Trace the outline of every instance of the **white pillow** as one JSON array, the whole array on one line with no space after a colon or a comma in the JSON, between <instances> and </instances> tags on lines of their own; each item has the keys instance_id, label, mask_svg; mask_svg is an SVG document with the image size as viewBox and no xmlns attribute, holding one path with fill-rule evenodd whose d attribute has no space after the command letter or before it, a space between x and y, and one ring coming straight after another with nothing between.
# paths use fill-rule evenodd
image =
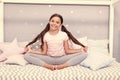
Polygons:
<instances>
[{"instance_id":1,"label":"white pillow","mask_svg":"<svg viewBox=\"0 0 120 80\"><path fill-rule=\"evenodd\" d=\"M22 54L24 52L24 48L19 46L17 40L17 38L16 38L10 43L4 43L0 45L0 49L2 50L2 54L0 56L0 61L4 61L8 58L7 57L18 54Z\"/></svg>"},{"instance_id":2,"label":"white pillow","mask_svg":"<svg viewBox=\"0 0 120 80\"><path fill-rule=\"evenodd\" d=\"M88 39L88 46L91 47L95 47L104 48L108 48L108 40L106 39L96 40L92 39Z\"/></svg>"},{"instance_id":3,"label":"white pillow","mask_svg":"<svg viewBox=\"0 0 120 80\"><path fill-rule=\"evenodd\" d=\"M104 67L108 66L111 62L115 60L115 59L107 55L99 53L95 53L89 54L88 52L88 57L83 61L79 64L89 68L93 70L97 70Z\"/></svg>"},{"instance_id":4,"label":"white pillow","mask_svg":"<svg viewBox=\"0 0 120 80\"><path fill-rule=\"evenodd\" d=\"M28 43L28 41L24 41L22 42L18 42L18 44L19 46L24 48Z\"/></svg>"},{"instance_id":5,"label":"white pillow","mask_svg":"<svg viewBox=\"0 0 120 80\"><path fill-rule=\"evenodd\" d=\"M28 62L24 59L24 55L12 55L14 56L9 56L5 62L7 64L13 64L22 65L26 65Z\"/></svg>"},{"instance_id":6,"label":"white pillow","mask_svg":"<svg viewBox=\"0 0 120 80\"><path fill-rule=\"evenodd\" d=\"M69 41L69 44L70 48L76 49L80 49L81 47L81 46L76 44L71 41ZM86 36L84 37L78 38L77 40L84 45L87 46L87 37Z\"/></svg>"},{"instance_id":7,"label":"white pillow","mask_svg":"<svg viewBox=\"0 0 120 80\"><path fill-rule=\"evenodd\" d=\"M109 54L108 51L108 40L106 39L96 40L92 39L88 39L88 53L98 53L98 52L106 55L107 54L108 55Z\"/></svg>"},{"instance_id":8,"label":"white pillow","mask_svg":"<svg viewBox=\"0 0 120 80\"><path fill-rule=\"evenodd\" d=\"M107 48L95 47L90 47L89 45L88 52L89 54L96 53L96 54L99 53L103 54L108 55L109 53Z\"/></svg>"}]
</instances>

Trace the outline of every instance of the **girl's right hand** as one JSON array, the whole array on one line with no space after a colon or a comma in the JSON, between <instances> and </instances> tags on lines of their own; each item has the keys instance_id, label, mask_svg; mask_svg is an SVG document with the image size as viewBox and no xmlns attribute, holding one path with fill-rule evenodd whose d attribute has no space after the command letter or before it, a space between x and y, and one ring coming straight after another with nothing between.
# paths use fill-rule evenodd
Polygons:
<instances>
[{"instance_id":1,"label":"girl's right hand","mask_svg":"<svg viewBox=\"0 0 120 80\"><path fill-rule=\"evenodd\" d=\"M25 52L31 52L32 54L33 51L30 46L26 47L24 49Z\"/></svg>"},{"instance_id":2,"label":"girl's right hand","mask_svg":"<svg viewBox=\"0 0 120 80\"><path fill-rule=\"evenodd\" d=\"M32 52L32 50L30 46L26 47L24 49L25 52Z\"/></svg>"},{"instance_id":3,"label":"girl's right hand","mask_svg":"<svg viewBox=\"0 0 120 80\"><path fill-rule=\"evenodd\" d=\"M25 53L29 51L28 47L25 47L24 50Z\"/></svg>"}]
</instances>

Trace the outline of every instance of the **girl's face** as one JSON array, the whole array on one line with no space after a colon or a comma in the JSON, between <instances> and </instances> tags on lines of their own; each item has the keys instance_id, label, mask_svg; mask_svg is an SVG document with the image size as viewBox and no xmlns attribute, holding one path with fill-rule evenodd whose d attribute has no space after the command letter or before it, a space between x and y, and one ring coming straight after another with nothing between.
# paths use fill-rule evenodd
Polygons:
<instances>
[{"instance_id":1,"label":"girl's face","mask_svg":"<svg viewBox=\"0 0 120 80\"><path fill-rule=\"evenodd\" d=\"M59 28L60 28L62 24L61 25L61 21L59 17L53 17L49 22L50 26L50 30L55 31L59 30Z\"/></svg>"}]
</instances>

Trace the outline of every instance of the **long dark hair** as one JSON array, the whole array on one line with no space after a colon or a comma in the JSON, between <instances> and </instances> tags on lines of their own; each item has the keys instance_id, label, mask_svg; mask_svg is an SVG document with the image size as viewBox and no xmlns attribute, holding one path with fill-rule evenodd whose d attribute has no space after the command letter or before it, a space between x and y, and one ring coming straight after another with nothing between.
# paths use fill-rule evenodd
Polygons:
<instances>
[{"instance_id":1,"label":"long dark hair","mask_svg":"<svg viewBox=\"0 0 120 80\"><path fill-rule=\"evenodd\" d=\"M41 48L43 51L43 47L42 47L44 43L43 40L45 33L49 31L50 27L49 23L48 23L42 32L36 36L33 40L26 45L26 47L34 43L38 40L41 40L42 45L41 43ZM66 32L70 40L71 40L76 44L81 45L79 46L86 47L76 39L65 27L66 26L62 25L61 30L61 31ZM63 17L59 14L54 14L50 17L49 21L54 17L59 17L61 21L61 25L63 22Z\"/></svg>"}]
</instances>

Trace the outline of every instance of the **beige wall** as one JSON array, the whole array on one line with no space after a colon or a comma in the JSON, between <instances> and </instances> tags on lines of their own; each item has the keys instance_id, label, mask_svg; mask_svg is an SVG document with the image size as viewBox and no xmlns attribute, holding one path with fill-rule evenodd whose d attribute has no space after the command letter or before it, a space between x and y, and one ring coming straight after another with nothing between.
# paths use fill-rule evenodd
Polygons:
<instances>
[{"instance_id":1,"label":"beige wall","mask_svg":"<svg viewBox=\"0 0 120 80\"><path fill-rule=\"evenodd\" d=\"M71 5L45 5L39 4L41 5L31 4L5 4L4 9L5 9L4 16L4 30L5 28L4 35L4 40L7 41L11 41L17 36L20 41L30 40L43 30L43 29L46 25L50 16L54 13L58 13L62 15L64 19L64 24L67 28L68 29L77 37L89 36L88 37L88 38L95 39L108 39L109 19L109 15L108 17L109 11L109 7L107 6L95 6Z\"/></svg>"}]
</instances>

